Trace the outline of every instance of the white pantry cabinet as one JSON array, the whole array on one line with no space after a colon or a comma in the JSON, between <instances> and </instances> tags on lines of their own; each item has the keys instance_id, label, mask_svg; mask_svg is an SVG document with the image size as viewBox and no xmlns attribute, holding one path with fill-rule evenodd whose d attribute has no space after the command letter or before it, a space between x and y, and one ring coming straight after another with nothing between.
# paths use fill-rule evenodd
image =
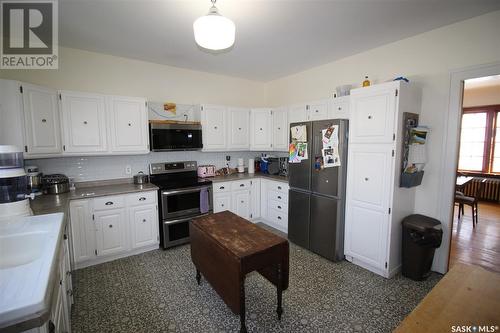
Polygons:
<instances>
[{"instance_id":1,"label":"white pantry cabinet","mask_svg":"<svg viewBox=\"0 0 500 333\"><path fill-rule=\"evenodd\" d=\"M250 149L256 151L269 150L273 150L273 141L272 143L273 135L272 131L273 129L273 119L272 110L267 108L263 108L259 109L252 109L250 119L250 130L251 136L250 145Z\"/></svg>"},{"instance_id":2,"label":"white pantry cabinet","mask_svg":"<svg viewBox=\"0 0 500 333\"><path fill-rule=\"evenodd\" d=\"M234 108L230 107L227 111L228 125L228 150L249 150L250 146L250 110L242 108Z\"/></svg>"},{"instance_id":3,"label":"white pantry cabinet","mask_svg":"<svg viewBox=\"0 0 500 333\"><path fill-rule=\"evenodd\" d=\"M126 152L149 153L148 121L147 104L144 98L118 96L111 96L107 98L107 106L110 123L110 132L111 150L114 152Z\"/></svg>"},{"instance_id":4,"label":"white pantry cabinet","mask_svg":"<svg viewBox=\"0 0 500 333\"><path fill-rule=\"evenodd\" d=\"M61 134L61 126L58 105L57 91L53 89L22 83L21 90L23 97L23 106L25 129L25 152L31 155L35 155L60 154L62 151Z\"/></svg>"},{"instance_id":5,"label":"white pantry cabinet","mask_svg":"<svg viewBox=\"0 0 500 333\"><path fill-rule=\"evenodd\" d=\"M401 265L401 222L404 217L414 212L415 188L399 188L399 182L403 135L403 112L420 113L420 94L417 88L403 82L391 82L351 91L350 101L351 115L346 194L345 243L345 253L346 259L371 271L388 278L397 273Z\"/></svg>"},{"instance_id":6,"label":"white pantry cabinet","mask_svg":"<svg viewBox=\"0 0 500 333\"><path fill-rule=\"evenodd\" d=\"M108 151L107 132L107 122L105 97L104 95L66 91L60 91L61 107L61 112L63 121L64 143L64 149L65 153L100 153Z\"/></svg>"},{"instance_id":7,"label":"white pantry cabinet","mask_svg":"<svg viewBox=\"0 0 500 333\"><path fill-rule=\"evenodd\" d=\"M273 128L272 132L273 138L273 151L288 151L288 140L289 136L288 135L289 131L288 120L288 111L286 107L275 108L272 112L273 118L272 124L273 122Z\"/></svg>"},{"instance_id":8,"label":"white pantry cabinet","mask_svg":"<svg viewBox=\"0 0 500 333\"><path fill-rule=\"evenodd\" d=\"M156 249L159 243L159 226L157 202L157 191L148 191L121 195L109 196L86 199L71 200L70 205L70 213L71 235L74 264L76 268L81 268L127 256L151 250Z\"/></svg>"},{"instance_id":9,"label":"white pantry cabinet","mask_svg":"<svg viewBox=\"0 0 500 333\"><path fill-rule=\"evenodd\" d=\"M203 131L202 129L203 149L205 151L225 151L227 148L227 134L226 107L213 105L201 105L201 120Z\"/></svg>"}]
</instances>

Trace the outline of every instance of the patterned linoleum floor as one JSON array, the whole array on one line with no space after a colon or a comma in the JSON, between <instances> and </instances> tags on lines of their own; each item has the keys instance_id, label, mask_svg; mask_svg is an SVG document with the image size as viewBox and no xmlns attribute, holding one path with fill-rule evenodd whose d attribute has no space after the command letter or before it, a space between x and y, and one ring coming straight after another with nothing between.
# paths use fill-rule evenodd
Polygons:
<instances>
[{"instance_id":1,"label":"patterned linoleum floor","mask_svg":"<svg viewBox=\"0 0 500 333\"><path fill-rule=\"evenodd\" d=\"M72 328L74 333L89 332L234 332L239 331L239 317L234 315L204 279L199 287L195 280L194 266L191 262L189 244L165 251L159 250L79 270L74 273L75 302L72 313ZM282 294L284 311L282 321L278 322L275 310L276 291L274 287L257 273L248 274L246 282L247 329L251 332L391 332L442 277L433 273L426 282L415 282L399 275L392 279L388 280L347 262L332 263L310 252L291 244L290 251L290 288Z\"/></svg>"}]
</instances>

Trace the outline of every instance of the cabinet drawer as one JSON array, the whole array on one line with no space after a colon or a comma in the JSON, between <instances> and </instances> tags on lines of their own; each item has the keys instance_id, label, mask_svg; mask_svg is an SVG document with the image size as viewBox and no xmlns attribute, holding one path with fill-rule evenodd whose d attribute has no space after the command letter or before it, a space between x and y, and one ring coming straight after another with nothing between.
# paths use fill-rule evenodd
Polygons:
<instances>
[{"instance_id":1,"label":"cabinet drawer","mask_svg":"<svg viewBox=\"0 0 500 333\"><path fill-rule=\"evenodd\" d=\"M231 190L231 182L222 182L218 183L213 183L213 192L215 193L219 193L230 192Z\"/></svg>"},{"instance_id":2,"label":"cabinet drawer","mask_svg":"<svg viewBox=\"0 0 500 333\"><path fill-rule=\"evenodd\" d=\"M288 193L289 186L288 185L288 184L281 182L270 181L268 185L268 189L286 194Z\"/></svg>"},{"instance_id":3,"label":"cabinet drawer","mask_svg":"<svg viewBox=\"0 0 500 333\"><path fill-rule=\"evenodd\" d=\"M125 196L121 195L119 196L112 196L100 197L93 199L93 202L94 210L105 210L109 209L120 208L125 206Z\"/></svg>"},{"instance_id":4,"label":"cabinet drawer","mask_svg":"<svg viewBox=\"0 0 500 333\"><path fill-rule=\"evenodd\" d=\"M231 182L231 188L233 191L244 190L250 189L250 180L244 180L240 181L235 181Z\"/></svg>"},{"instance_id":5,"label":"cabinet drawer","mask_svg":"<svg viewBox=\"0 0 500 333\"><path fill-rule=\"evenodd\" d=\"M127 206L131 206L149 204L155 204L157 199L157 195L158 195L156 191L151 191L149 192L140 192L127 195L126 199L127 205Z\"/></svg>"},{"instance_id":6,"label":"cabinet drawer","mask_svg":"<svg viewBox=\"0 0 500 333\"><path fill-rule=\"evenodd\" d=\"M270 200L268 206L270 210L274 209L282 213L287 214L288 212L288 207L287 203L282 202L275 200Z\"/></svg>"},{"instance_id":7,"label":"cabinet drawer","mask_svg":"<svg viewBox=\"0 0 500 333\"><path fill-rule=\"evenodd\" d=\"M272 209L270 209L269 212L269 217L270 221L276 224L283 226L288 226L287 214L285 214L276 210Z\"/></svg>"},{"instance_id":8,"label":"cabinet drawer","mask_svg":"<svg viewBox=\"0 0 500 333\"><path fill-rule=\"evenodd\" d=\"M268 190L268 200L273 200L285 203L289 202L288 201L288 193L285 193L277 191L270 190L269 192Z\"/></svg>"}]
</instances>

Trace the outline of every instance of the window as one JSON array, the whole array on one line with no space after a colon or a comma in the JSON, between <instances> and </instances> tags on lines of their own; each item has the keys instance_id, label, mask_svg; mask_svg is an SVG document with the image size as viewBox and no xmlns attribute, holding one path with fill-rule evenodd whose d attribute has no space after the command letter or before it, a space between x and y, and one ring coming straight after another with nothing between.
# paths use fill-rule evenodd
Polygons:
<instances>
[{"instance_id":1,"label":"window","mask_svg":"<svg viewBox=\"0 0 500 333\"><path fill-rule=\"evenodd\" d=\"M500 173L500 106L491 106L486 107L470 108L463 109L460 147L459 160L459 171L465 171L483 173ZM498 138L496 133L499 133Z\"/></svg>"}]
</instances>

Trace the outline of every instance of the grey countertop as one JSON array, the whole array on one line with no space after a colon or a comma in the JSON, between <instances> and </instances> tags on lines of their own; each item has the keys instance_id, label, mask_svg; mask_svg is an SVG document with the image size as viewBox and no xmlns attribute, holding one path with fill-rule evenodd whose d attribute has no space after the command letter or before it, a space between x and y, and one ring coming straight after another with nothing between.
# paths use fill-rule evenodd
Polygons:
<instances>
[{"instance_id":1,"label":"grey countertop","mask_svg":"<svg viewBox=\"0 0 500 333\"><path fill-rule=\"evenodd\" d=\"M241 180L246 179L254 179L256 178L267 179L288 183L288 177L284 176L274 175L265 174L261 173L250 174L245 172L246 173L237 173L225 176L217 176L212 178L208 178L214 183L229 181Z\"/></svg>"}]
</instances>

